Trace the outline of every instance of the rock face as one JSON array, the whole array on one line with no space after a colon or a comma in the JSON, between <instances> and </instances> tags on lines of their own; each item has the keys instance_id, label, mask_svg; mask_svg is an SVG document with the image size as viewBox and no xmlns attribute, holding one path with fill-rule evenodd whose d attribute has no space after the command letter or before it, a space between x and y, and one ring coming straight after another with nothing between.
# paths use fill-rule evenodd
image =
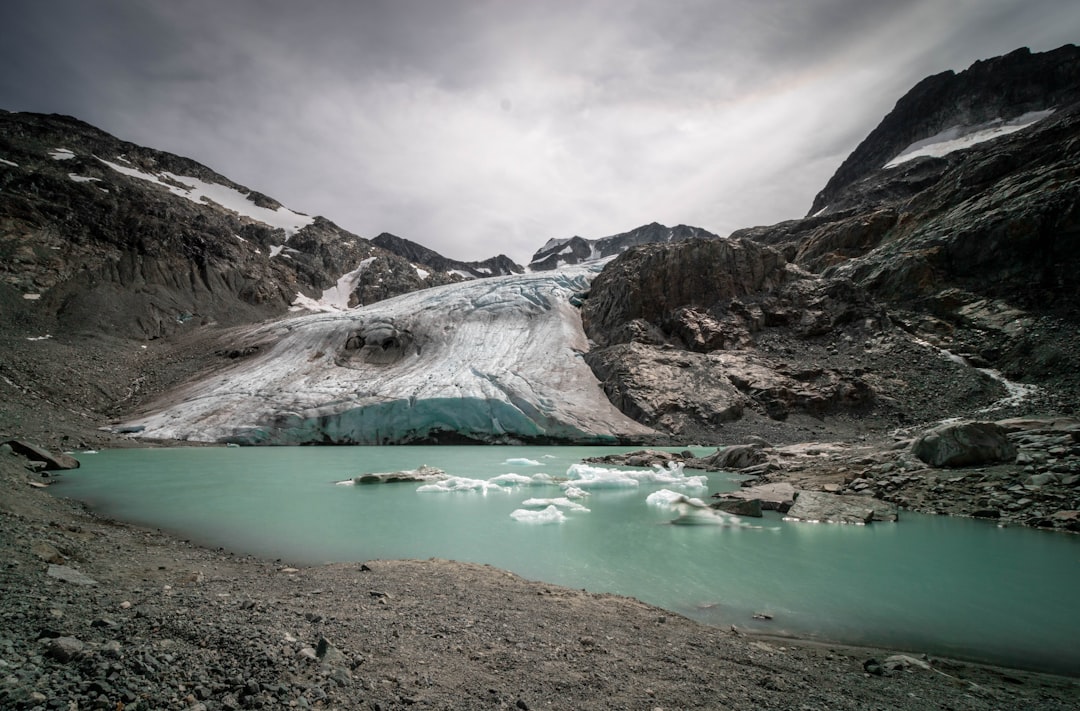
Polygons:
<instances>
[{"instance_id":1,"label":"rock face","mask_svg":"<svg viewBox=\"0 0 1080 711\"><path fill-rule=\"evenodd\" d=\"M1008 392L967 372L978 366L983 377L1044 384L1043 410L1070 412L1080 397L1080 377L1067 355L1080 350L1080 322L1073 305L1080 297L1080 102L1080 49L1070 46L1036 56L1025 50L975 65L964 73L933 76L916 86L847 160L815 202L810 218L734 232L729 239L636 247L611 262L596 280L582 310L587 334L597 347L587 357L614 403L624 411L674 435L693 436L721 427L747 433L764 417L780 423L795 415L855 419L874 427L962 415L973 418L988 407L1005 416L1032 393L1011 386ZM918 349L930 347L962 367L928 366ZM792 429L770 425L776 437L793 439ZM862 352L843 349L850 342L864 345Z\"/></svg>"},{"instance_id":2,"label":"rock face","mask_svg":"<svg viewBox=\"0 0 1080 711\"><path fill-rule=\"evenodd\" d=\"M932 429L916 439L912 446L912 453L922 461L934 467L954 467L975 466L1016 460L1017 452L1015 446L1010 442L1006 429L992 422L964 422L946 424Z\"/></svg>"},{"instance_id":3,"label":"rock face","mask_svg":"<svg viewBox=\"0 0 1080 711\"><path fill-rule=\"evenodd\" d=\"M567 239L552 239L535 253L528 267L533 271L543 271L576 264L587 261L615 256L634 246L655 243L672 243L688 240L715 239L719 236L700 228L682 225L672 228L656 223L652 223L628 232L594 240L590 240L577 236Z\"/></svg>"},{"instance_id":4,"label":"rock face","mask_svg":"<svg viewBox=\"0 0 1080 711\"><path fill-rule=\"evenodd\" d=\"M1028 112L1074 103L1080 99L1076 78L1080 73L1080 50L1070 44L1053 51L1034 55L1024 47L1004 56L977 62L959 74L948 71L928 77L920 82L898 101L895 107L845 161L815 199L810 213L816 213L832 204L847 187L879 168L909 145L955 126L976 125L999 119L1010 119Z\"/></svg>"}]
</instances>

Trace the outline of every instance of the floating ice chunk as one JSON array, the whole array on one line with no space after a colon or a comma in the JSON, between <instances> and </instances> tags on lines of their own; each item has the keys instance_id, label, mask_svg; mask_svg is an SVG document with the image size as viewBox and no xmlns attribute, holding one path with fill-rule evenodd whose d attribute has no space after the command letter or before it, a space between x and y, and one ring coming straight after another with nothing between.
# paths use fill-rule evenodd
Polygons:
<instances>
[{"instance_id":1,"label":"floating ice chunk","mask_svg":"<svg viewBox=\"0 0 1080 711\"><path fill-rule=\"evenodd\" d=\"M646 496L646 504L657 506L672 506L678 501L686 498L685 494L678 493L667 489L661 489Z\"/></svg>"},{"instance_id":2,"label":"floating ice chunk","mask_svg":"<svg viewBox=\"0 0 1080 711\"><path fill-rule=\"evenodd\" d=\"M522 506L528 507L545 506L555 506L573 511L584 512L590 512L590 509L566 497L559 497L555 498L531 498L522 502Z\"/></svg>"},{"instance_id":3,"label":"floating ice chunk","mask_svg":"<svg viewBox=\"0 0 1080 711\"><path fill-rule=\"evenodd\" d=\"M534 474L530 477L534 483L541 484L553 484L554 480L551 476L542 472Z\"/></svg>"},{"instance_id":4,"label":"floating ice chunk","mask_svg":"<svg viewBox=\"0 0 1080 711\"><path fill-rule=\"evenodd\" d=\"M496 476L488 480L491 484L501 486L528 486L534 483L533 478L528 476L514 473L508 473Z\"/></svg>"},{"instance_id":5,"label":"floating ice chunk","mask_svg":"<svg viewBox=\"0 0 1080 711\"><path fill-rule=\"evenodd\" d=\"M504 461L504 464L523 466L541 466L540 462L532 459L524 458L510 458Z\"/></svg>"},{"instance_id":6,"label":"floating ice chunk","mask_svg":"<svg viewBox=\"0 0 1080 711\"><path fill-rule=\"evenodd\" d=\"M562 485L566 497L572 499L579 499L589 496L589 492L582 489L571 484Z\"/></svg>"},{"instance_id":7,"label":"floating ice chunk","mask_svg":"<svg viewBox=\"0 0 1080 711\"><path fill-rule=\"evenodd\" d=\"M425 493L440 493L464 491L478 491L484 493L490 490L506 490L497 484L492 484L485 480L462 477L449 477L447 479L418 487L416 492Z\"/></svg>"},{"instance_id":8,"label":"floating ice chunk","mask_svg":"<svg viewBox=\"0 0 1080 711\"><path fill-rule=\"evenodd\" d=\"M739 520L737 516L706 507L700 508L692 506L683 505L679 508L682 514L670 522L674 525L698 525L732 527L746 527L745 523Z\"/></svg>"},{"instance_id":9,"label":"floating ice chunk","mask_svg":"<svg viewBox=\"0 0 1080 711\"><path fill-rule=\"evenodd\" d=\"M567 475L572 481L561 484L565 488L571 486L581 489L604 488L633 488L639 486L639 480L633 475L638 473L592 466L585 464L574 464L569 467Z\"/></svg>"},{"instance_id":10,"label":"floating ice chunk","mask_svg":"<svg viewBox=\"0 0 1080 711\"><path fill-rule=\"evenodd\" d=\"M562 486L573 485L582 488L629 488L638 486L642 483L652 483L681 488L707 488L707 477L703 475L689 477L683 474L683 463L670 463L668 468L657 466L650 470L622 470L591 466L586 464L572 464L567 472L567 476L571 481Z\"/></svg>"},{"instance_id":11,"label":"floating ice chunk","mask_svg":"<svg viewBox=\"0 0 1080 711\"><path fill-rule=\"evenodd\" d=\"M518 509L511 512L510 516L516 520L525 523L541 524L562 523L567 519L565 515L557 506L551 505L540 511L535 511L524 509Z\"/></svg>"}]
</instances>

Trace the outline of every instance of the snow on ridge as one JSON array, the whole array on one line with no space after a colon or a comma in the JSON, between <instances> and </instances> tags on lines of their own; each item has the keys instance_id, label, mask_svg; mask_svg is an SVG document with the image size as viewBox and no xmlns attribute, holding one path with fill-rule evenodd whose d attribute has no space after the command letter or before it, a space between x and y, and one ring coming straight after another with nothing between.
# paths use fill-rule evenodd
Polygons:
<instances>
[{"instance_id":1,"label":"snow on ridge","mask_svg":"<svg viewBox=\"0 0 1080 711\"><path fill-rule=\"evenodd\" d=\"M1024 129L1054 113L1054 108L1049 110L1028 112L1018 117L1007 120L997 119L972 126L957 125L948 128L930 137L911 144L883 166L884 169L892 168L919 157L941 157L955 151L965 149L977 144Z\"/></svg>"},{"instance_id":2,"label":"snow on ridge","mask_svg":"<svg viewBox=\"0 0 1080 711\"><path fill-rule=\"evenodd\" d=\"M119 173L164 187L172 193L198 204L212 202L240 215L275 228L283 229L286 233L286 240L301 229L313 223L315 218L286 209L283 205L274 210L256 205L244 193L224 185L206 182L194 177L177 175L166 171L155 174L148 173L135 168L123 166L98 157L98 160Z\"/></svg>"},{"instance_id":3,"label":"snow on ridge","mask_svg":"<svg viewBox=\"0 0 1080 711\"><path fill-rule=\"evenodd\" d=\"M371 257L361 260L357 268L340 276L335 285L323 291L320 299L313 299L299 292L290 309L292 311L306 310L314 312L325 312L344 311L349 309L348 303L350 296L355 289L361 275L368 265L375 261L376 257ZM272 246L272 250L277 248Z\"/></svg>"}]
</instances>

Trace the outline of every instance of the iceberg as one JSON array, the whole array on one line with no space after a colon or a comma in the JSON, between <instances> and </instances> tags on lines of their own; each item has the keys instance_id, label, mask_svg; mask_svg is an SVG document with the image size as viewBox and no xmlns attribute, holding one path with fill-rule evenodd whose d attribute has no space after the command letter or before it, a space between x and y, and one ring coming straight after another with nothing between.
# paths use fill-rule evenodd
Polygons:
<instances>
[{"instance_id":1,"label":"iceberg","mask_svg":"<svg viewBox=\"0 0 1080 711\"><path fill-rule=\"evenodd\" d=\"M582 356L590 347L571 297L587 289L597 267L583 266L560 271L499 277L446 285L412 293L360 308L304 315L238 330L229 345L253 354L167 394L128 424L143 427L140 438L255 444L387 444L458 441L611 444L656 434L614 408Z\"/></svg>"},{"instance_id":2,"label":"iceberg","mask_svg":"<svg viewBox=\"0 0 1080 711\"><path fill-rule=\"evenodd\" d=\"M510 516L519 522L539 524L562 523L567 519L565 515L557 506L551 505L540 511L535 511L524 509L518 509L511 512Z\"/></svg>"}]
</instances>

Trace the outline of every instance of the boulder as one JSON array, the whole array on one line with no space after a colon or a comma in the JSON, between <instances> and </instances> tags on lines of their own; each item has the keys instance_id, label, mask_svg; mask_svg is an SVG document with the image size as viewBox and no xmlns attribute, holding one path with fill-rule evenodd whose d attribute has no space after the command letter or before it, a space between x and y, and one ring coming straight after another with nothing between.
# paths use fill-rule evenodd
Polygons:
<instances>
[{"instance_id":1,"label":"boulder","mask_svg":"<svg viewBox=\"0 0 1080 711\"><path fill-rule=\"evenodd\" d=\"M767 460L767 455L760 447L753 445L734 445L720 448L712 455L688 461L686 466L696 469L704 469L712 471L719 470L739 470L763 463Z\"/></svg>"},{"instance_id":2,"label":"boulder","mask_svg":"<svg viewBox=\"0 0 1080 711\"><path fill-rule=\"evenodd\" d=\"M938 426L926 432L914 441L911 451L920 460L933 467L962 467L1014 461L1018 452L1008 438L1008 430L994 423L986 422L957 422Z\"/></svg>"},{"instance_id":3,"label":"boulder","mask_svg":"<svg viewBox=\"0 0 1080 711\"><path fill-rule=\"evenodd\" d=\"M719 510L739 516L760 518L763 516L762 511L762 502L758 499L722 498L711 504L711 508Z\"/></svg>"},{"instance_id":4,"label":"boulder","mask_svg":"<svg viewBox=\"0 0 1080 711\"><path fill-rule=\"evenodd\" d=\"M814 491L799 491L794 504L786 514L786 518L797 520L827 523L867 524L874 520L897 520L896 506L875 500L865 496L832 494Z\"/></svg>"},{"instance_id":5,"label":"boulder","mask_svg":"<svg viewBox=\"0 0 1080 711\"><path fill-rule=\"evenodd\" d=\"M10 440L5 443L11 447L12 451L33 461L45 463L45 470L67 470L79 468L80 464L75 458L65 454L54 454L45 449L29 443L18 440Z\"/></svg>"},{"instance_id":6,"label":"boulder","mask_svg":"<svg viewBox=\"0 0 1080 711\"><path fill-rule=\"evenodd\" d=\"M788 511L794 503L796 491L790 483L779 482L763 484L721 494L719 496L725 499L746 500L758 500L762 510L776 510L784 513Z\"/></svg>"}]
</instances>

